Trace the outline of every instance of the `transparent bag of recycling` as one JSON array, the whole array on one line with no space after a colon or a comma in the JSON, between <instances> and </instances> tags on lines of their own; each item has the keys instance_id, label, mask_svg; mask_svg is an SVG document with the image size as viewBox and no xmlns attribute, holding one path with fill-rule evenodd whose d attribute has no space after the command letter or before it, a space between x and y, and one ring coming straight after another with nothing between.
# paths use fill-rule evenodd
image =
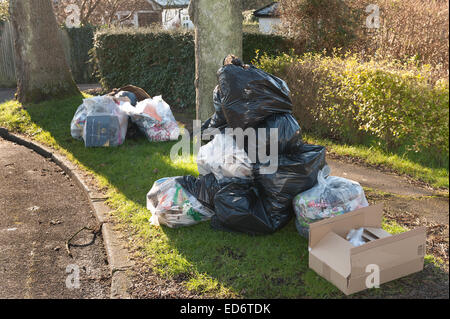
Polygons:
<instances>
[{"instance_id":1,"label":"transparent bag of recycling","mask_svg":"<svg viewBox=\"0 0 450 319\"><path fill-rule=\"evenodd\" d=\"M151 211L152 215L150 223L157 226L162 224L172 228L193 225L208 220L213 216L214 212L203 205L192 195L185 190L177 181L178 177L168 177L156 181L147 195L147 208Z\"/></svg>"},{"instance_id":2,"label":"transparent bag of recycling","mask_svg":"<svg viewBox=\"0 0 450 319\"><path fill-rule=\"evenodd\" d=\"M296 216L296 227L300 234L305 237L309 237L309 225L314 222L324 219L340 215L364 207L369 206L361 185L357 182L343 178L334 176L328 176L330 172L330 168L326 166L318 173L318 183L310 189L295 196L293 200L293 205Z\"/></svg>"},{"instance_id":3,"label":"transparent bag of recycling","mask_svg":"<svg viewBox=\"0 0 450 319\"><path fill-rule=\"evenodd\" d=\"M237 146L232 135L226 134L216 134L212 141L201 147L197 155L197 164L200 175L206 175L212 172L218 181L224 178L234 178L249 179L253 177L252 163L244 149Z\"/></svg>"},{"instance_id":4,"label":"transparent bag of recycling","mask_svg":"<svg viewBox=\"0 0 450 319\"><path fill-rule=\"evenodd\" d=\"M124 142L128 126L128 117L119 107L119 102L111 96L97 96L83 100L83 104L79 106L71 122L71 136L76 139L84 140L86 147L105 146L116 146L120 145Z\"/></svg>"},{"instance_id":5,"label":"transparent bag of recycling","mask_svg":"<svg viewBox=\"0 0 450 319\"><path fill-rule=\"evenodd\" d=\"M82 140L83 132L86 121L87 113L86 107L84 103L78 107L78 108L71 122L71 136L76 139Z\"/></svg>"},{"instance_id":6,"label":"transparent bag of recycling","mask_svg":"<svg viewBox=\"0 0 450 319\"><path fill-rule=\"evenodd\" d=\"M86 121L84 125L82 137L85 142L85 147L101 147L118 146L122 144L125 140L128 127L128 117L126 113L121 110L119 106L121 103L113 97L107 96L99 96L83 100L83 103L86 109Z\"/></svg>"},{"instance_id":7,"label":"transparent bag of recycling","mask_svg":"<svg viewBox=\"0 0 450 319\"><path fill-rule=\"evenodd\" d=\"M177 141L180 134L180 130L178 124L175 119L169 105L163 100L161 96L155 97L141 101L133 108L130 103L126 103L120 107L129 115L131 119L146 136L148 140L153 142L166 141Z\"/></svg>"}]
</instances>

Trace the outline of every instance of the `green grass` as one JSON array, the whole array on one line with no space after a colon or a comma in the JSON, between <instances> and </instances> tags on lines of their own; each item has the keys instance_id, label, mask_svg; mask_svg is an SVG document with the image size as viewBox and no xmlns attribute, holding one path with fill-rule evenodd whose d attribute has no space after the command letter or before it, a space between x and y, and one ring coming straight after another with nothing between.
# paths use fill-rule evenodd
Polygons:
<instances>
[{"instance_id":1,"label":"green grass","mask_svg":"<svg viewBox=\"0 0 450 319\"><path fill-rule=\"evenodd\" d=\"M378 148L361 145L351 145L341 144L322 138L310 135L305 135L304 140L310 143L326 146L329 151L338 155L356 157L361 159L369 164L378 165L382 165L398 173L408 175L413 178L427 183L436 188L449 188L449 172L448 168L442 167L428 167L399 154L389 153Z\"/></svg>"},{"instance_id":2,"label":"green grass","mask_svg":"<svg viewBox=\"0 0 450 319\"><path fill-rule=\"evenodd\" d=\"M146 208L146 195L155 180L166 176L193 175L198 174L194 160L182 163L172 163L168 155L174 142L158 143L150 143L144 139L126 141L122 146L115 148L85 148L82 142L73 139L70 135L70 122L76 109L81 102L81 96L59 101L53 101L21 108L19 103L10 101L0 105L0 125L13 131L25 134L40 142L53 147L96 177L100 186L107 189L109 205L114 209L114 214L121 223L134 230L136 244L143 247L140 253L160 276L172 278L184 278L183 285L197 293L219 298L226 297L269 298L297 298L301 297L336 298L345 297L335 287L308 268L308 258L307 241L298 235L293 221L280 231L270 236L253 237L242 234L235 234L211 230L209 221L195 226L177 229L150 226L149 221L150 213Z\"/></svg>"}]
</instances>

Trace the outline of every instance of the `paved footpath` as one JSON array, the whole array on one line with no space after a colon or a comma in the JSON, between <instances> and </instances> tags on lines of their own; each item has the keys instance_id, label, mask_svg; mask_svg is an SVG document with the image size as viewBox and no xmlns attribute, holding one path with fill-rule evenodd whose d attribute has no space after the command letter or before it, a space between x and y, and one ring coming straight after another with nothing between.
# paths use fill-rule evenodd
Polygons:
<instances>
[{"instance_id":1,"label":"paved footpath","mask_svg":"<svg viewBox=\"0 0 450 319\"><path fill-rule=\"evenodd\" d=\"M98 226L85 195L71 179L54 163L40 156L33 151L0 138L0 298L109 298L111 282L107 260L101 235L97 236L92 244L84 247L71 247L72 259L65 248L66 241L81 228ZM91 242L94 235L89 231L83 231L71 242L82 245ZM79 272L79 289L75 276Z\"/></svg>"}]
</instances>

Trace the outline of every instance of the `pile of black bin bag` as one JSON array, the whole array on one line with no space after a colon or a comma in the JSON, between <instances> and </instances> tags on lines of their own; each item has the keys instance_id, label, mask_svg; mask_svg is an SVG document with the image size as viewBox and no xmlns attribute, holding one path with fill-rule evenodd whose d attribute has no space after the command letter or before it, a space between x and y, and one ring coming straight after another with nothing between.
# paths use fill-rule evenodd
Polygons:
<instances>
[{"instance_id":1,"label":"pile of black bin bag","mask_svg":"<svg viewBox=\"0 0 450 319\"><path fill-rule=\"evenodd\" d=\"M223 134L225 128L266 128L268 140L270 128L278 128L278 170L272 174L263 174L264 164L257 159L253 166L253 179L226 178L217 181L213 174L198 177L184 176L177 180L184 188L206 206L214 210L215 214L211 221L211 226L216 229L227 231L241 232L253 235L271 234L285 226L294 215L292 204L292 199L298 194L316 185L318 172L325 164L325 147L305 144L302 139L300 126L292 115L292 103L288 86L284 81L252 66L242 64L239 59L233 58L231 63L219 69L217 75L219 84L214 91L214 102L215 112L211 118L206 121L202 128L202 132L211 128L219 128ZM249 147L257 147L246 142L242 146L247 152ZM265 148L271 144L267 141Z\"/></svg>"}]
</instances>

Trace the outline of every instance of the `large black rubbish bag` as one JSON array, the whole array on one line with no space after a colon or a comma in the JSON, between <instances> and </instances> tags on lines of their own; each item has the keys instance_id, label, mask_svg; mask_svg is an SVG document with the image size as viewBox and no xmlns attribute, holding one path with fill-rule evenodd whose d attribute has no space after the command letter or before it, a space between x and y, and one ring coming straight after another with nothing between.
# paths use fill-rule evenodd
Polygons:
<instances>
[{"instance_id":1,"label":"large black rubbish bag","mask_svg":"<svg viewBox=\"0 0 450 319\"><path fill-rule=\"evenodd\" d=\"M219 86L216 86L213 93L213 102L215 111L213 115L203 124L201 129L202 133L206 130L210 128L215 128L222 129L226 127L227 123L224 115L222 109L222 101Z\"/></svg>"},{"instance_id":2,"label":"large black rubbish bag","mask_svg":"<svg viewBox=\"0 0 450 319\"><path fill-rule=\"evenodd\" d=\"M215 207L214 209L216 213L212 218L211 225L214 229L236 232L241 232L252 235L260 235L273 233L275 231L269 217L266 213L257 188L253 185L251 181L236 180L235 182L230 183L217 192L214 199Z\"/></svg>"},{"instance_id":3,"label":"large black rubbish bag","mask_svg":"<svg viewBox=\"0 0 450 319\"><path fill-rule=\"evenodd\" d=\"M262 146L263 153L265 149L265 154L270 154L274 152L271 148L271 138L270 129L278 129L278 154L290 154L297 151L303 143L301 129L295 118L290 114L274 114L270 116L263 122L259 125L255 133L256 137L254 141L245 136L244 141L244 145L240 145L241 141L240 139L236 139L238 147L243 147L249 156L255 156L255 162L258 163L260 162L258 154ZM265 140L259 140L259 129L265 129Z\"/></svg>"},{"instance_id":4,"label":"large black rubbish bag","mask_svg":"<svg viewBox=\"0 0 450 319\"><path fill-rule=\"evenodd\" d=\"M292 113L292 102L290 98L290 92L286 82L257 68L253 67L246 68L234 65L226 65L219 69L217 74L222 101L222 109L229 127L246 129L248 127L254 127L272 114L277 113Z\"/></svg>"},{"instance_id":5,"label":"large black rubbish bag","mask_svg":"<svg viewBox=\"0 0 450 319\"><path fill-rule=\"evenodd\" d=\"M184 176L180 177L176 180L184 189L186 191L192 195L204 205L212 209L214 208L214 198L215 194L219 191L220 187L213 173L198 178L191 176Z\"/></svg>"},{"instance_id":6,"label":"large black rubbish bag","mask_svg":"<svg viewBox=\"0 0 450 319\"><path fill-rule=\"evenodd\" d=\"M298 194L313 187L316 183L319 170L323 168L325 164L325 147L316 145L302 144L295 153L288 155L280 155L278 158L278 169L275 173L265 174L263 168L263 164L255 168L254 176L265 210L271 221L273 229L279 229L286 225L293 216L292 200Z\"/></svg>"}]
</instances>

